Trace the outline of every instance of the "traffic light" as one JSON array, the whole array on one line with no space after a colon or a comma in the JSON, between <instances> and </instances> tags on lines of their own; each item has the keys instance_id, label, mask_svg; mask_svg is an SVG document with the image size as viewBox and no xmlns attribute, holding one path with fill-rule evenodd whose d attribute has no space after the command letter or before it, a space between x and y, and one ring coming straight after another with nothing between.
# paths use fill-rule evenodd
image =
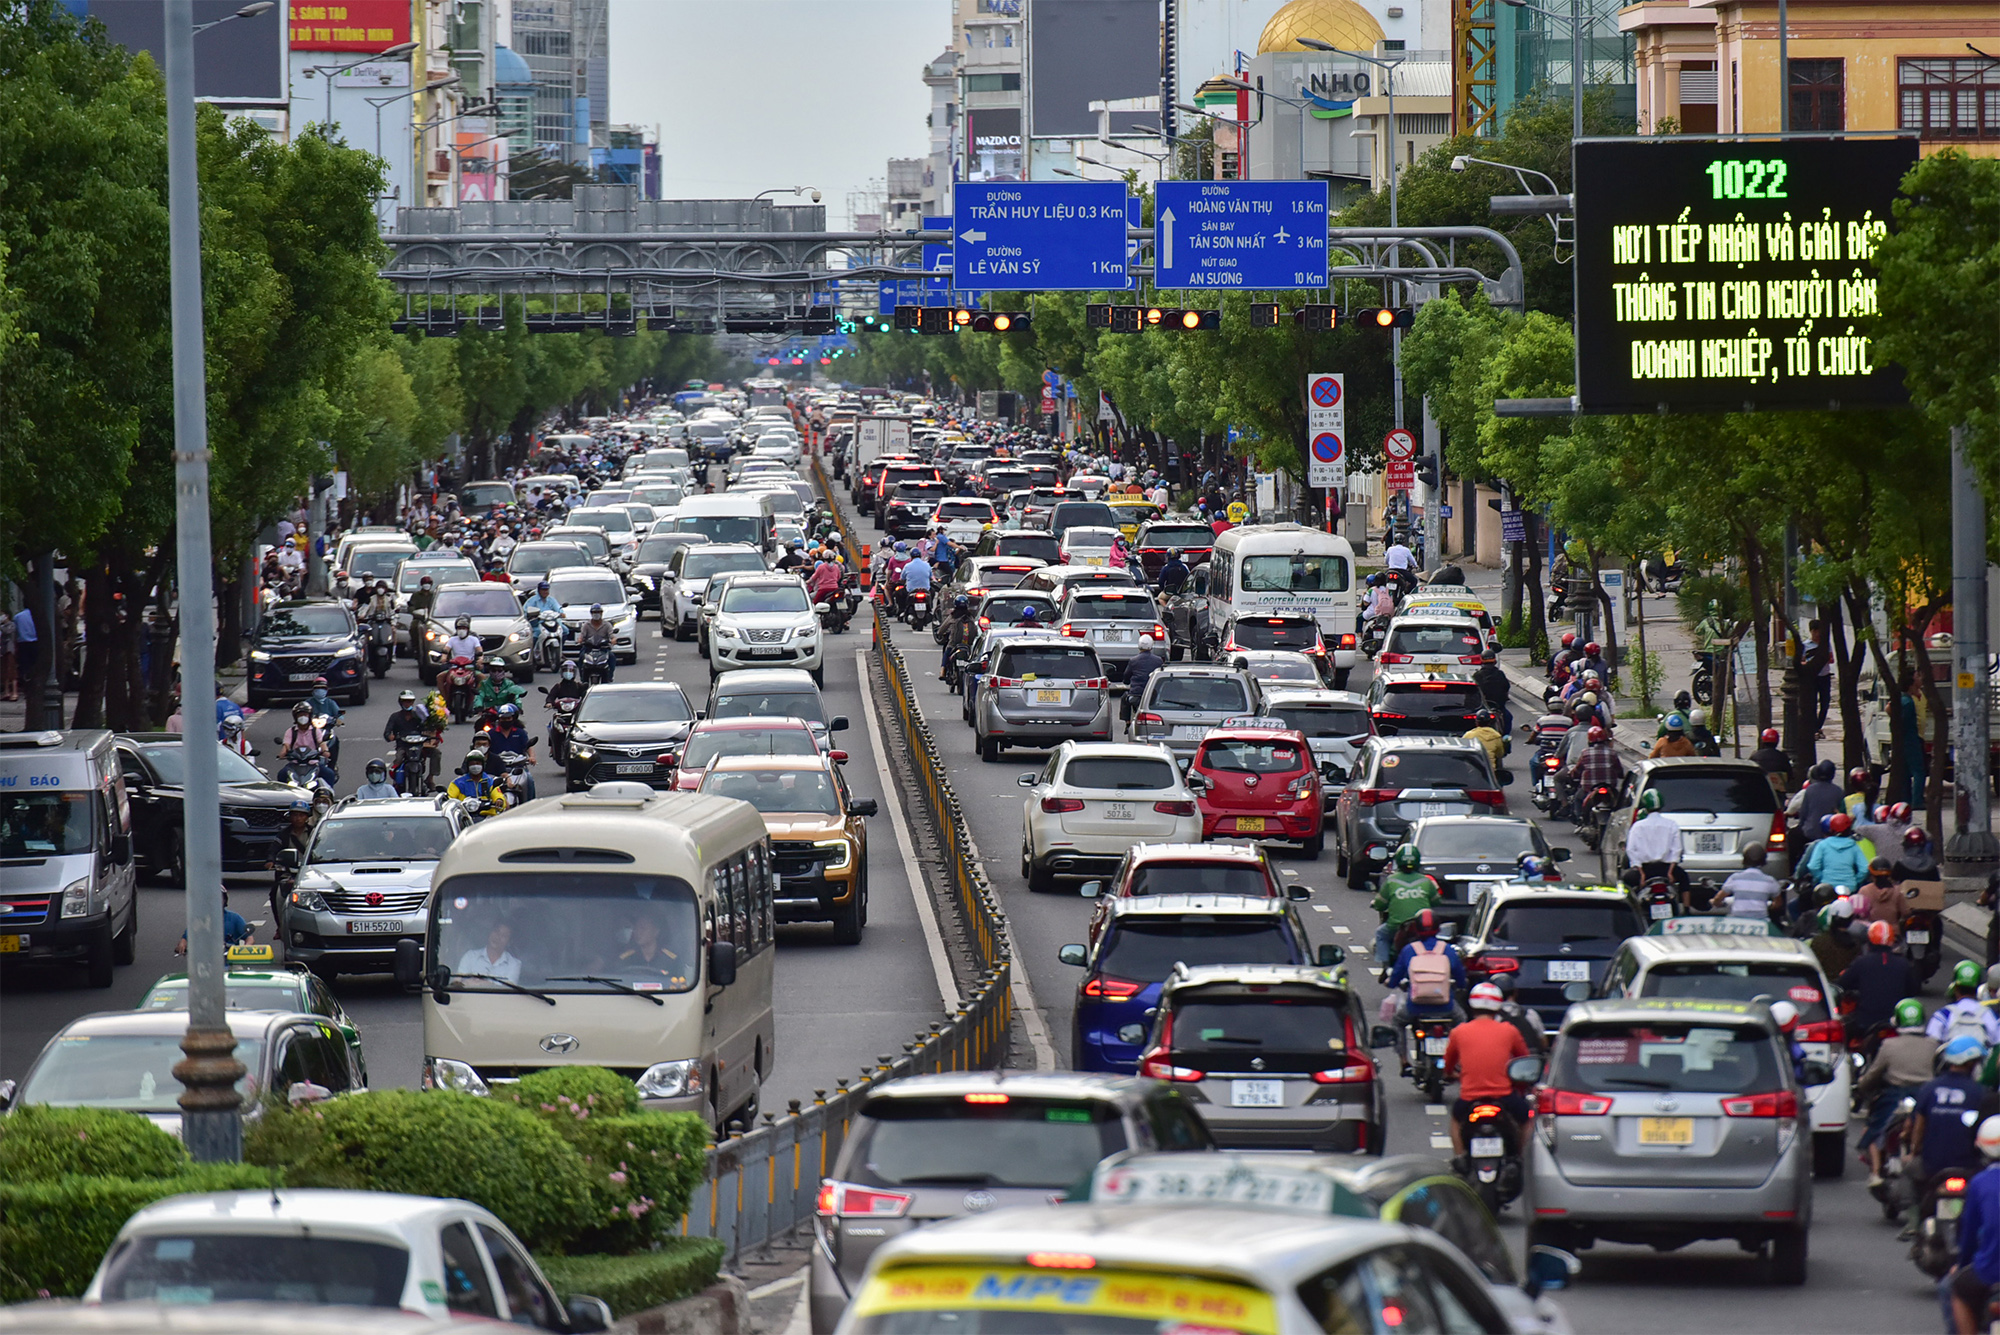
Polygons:
<instances>
[{"instance_id":1,"label":"traffic light","mask_svg":"<svg viewBox=\"0 0 2000 1335\"><path fill-rule=\"evenodd\" d=\"M1252 328L1276 328L1279 323L1280 305L1275 302L1266 303L1260 302L1250 304L1250 324Z\"/></svg>"},{"instance_id":2,"label":"traffic light","mask_svg":"<svg viewBox=\"0 0 2000 1335\"><path fill-rule=\"evenodd\" d=\"M1220 328L1220 311L1183 308L1148 307L1143 309L1146 327L1180 332L1212 331Z\"/></svg>"},{"instance_id":3,"label":"traffic light","mask_svg":"<svg viewBox=\"0 0 2000 1335\"><path fill-rule=\"evenodd\" d=\"M1326 304L1302 305L1294 310L1293 317L1296 327L1312 331L1330 331L1336 328L1339 318L1338 307Z\"/></svg>"},{"instance_id":4,"label":"traffic light","mask_svg":"<svg viewBox=\"0 0 2000 1335\"><path fill-rule=\"evenodd\" d=\"M1030 312L1007 311L974 312L969 327L973 332L1004 333L1026 333L1031 331L1032 317Z\"/></svg>"},{"instance_id":5,"label":"traffic light","mask_svg":"<svg viewBox=\"0 0 2000 1335\"><path fill-rule=\"evenodd\" d=\"M1372 308L1358 311L1353 318L1358 323L1366 327L1373 327L1385 330L1395 328L1407 329L1413 325L1414 311L1409 308Z\"/></svg>"},{"instance_id":6,"label":"traffic light","mask_svg":"<svg viewBox=\"0 0 2000 1335\"><path fill-rule=\"evenodd\" d=\"M919 313L918 332L922 334L933 335L949 334L955 331L954 317L956 313L953 308L939 306L917 308Z\"/></svg>"},{"instance_id":7,"label":"traffic light","mask_svg":"<svg viewBox=\"0 0 2000 1335\"><path fill-rule=\"evenodd\" d=\"M1430 488L1439 485L1437 460L1431 456L1420 456L1413 461L1415 476Z\"/></svg>"},{"instance_id":8,"label":"traffic light","mask_svg":"<svg viewBox=\"0 0 2000 1335\"><path fill-rule=\"evenodd\" d=\"M911 304L898 304L893 309L894 328L898 330L919 330L924 307Z\"/></svg>"}]
</instances>

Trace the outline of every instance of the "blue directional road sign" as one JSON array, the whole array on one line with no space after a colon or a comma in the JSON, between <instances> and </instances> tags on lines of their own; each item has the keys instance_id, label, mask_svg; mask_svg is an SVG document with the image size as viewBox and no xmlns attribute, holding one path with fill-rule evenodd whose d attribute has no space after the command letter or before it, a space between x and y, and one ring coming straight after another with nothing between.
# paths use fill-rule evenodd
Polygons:
<instances>
[{"instance_id":1,"label":"blue directional road sign","mask_svg":"<svg viewBox=\"0 0 2000 1335\"><path fill-rule=\"evenodd\" d=\"M961 290L1095 290L1127 287L1126 196L1123 182L959 182L954 189L954 278Z\"/></svg>"},{"instance_id":2,"label":"blue directional road sign","mask_svg":"<svg viewBox=\"0 0 2000 1335\"><path fill-rule=\"evenodd\" d=\"M953 287L951 249L949 245L926 243L921 249L921 262L926 274L925 282L926 304L949 304ZM925 231L950 229L953 219L948 216L933 217L927 216L921 220Z\"/></svg>"},{"instance_id":3,"label":"blue directional road sign","mask_svg":"<svg viewBox=\"0 0 2000 1335\"><path fill-rule=\"evenodd\" d=\"M1155 287L1162 289L1281 289L1324 288L1327 284L1328 184L1323 181L1162 181L1155 187Z\"/></svg>"}]
</instances>

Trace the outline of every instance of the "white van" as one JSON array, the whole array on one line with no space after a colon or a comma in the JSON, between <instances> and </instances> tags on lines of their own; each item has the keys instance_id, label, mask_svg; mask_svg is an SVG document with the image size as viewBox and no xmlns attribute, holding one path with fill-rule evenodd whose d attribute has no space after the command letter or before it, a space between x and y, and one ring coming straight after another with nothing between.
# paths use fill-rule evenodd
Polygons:
<instances>
[{"instance_id":1,"label":"white van","mask_svg":"<svg viewBox=\"0 0 2000 1335\"><path fill-rule=\"evenodd\" d=\"M1343 537L1294 523L1233 527L1217 537L1208 561L1207 603L1209 633L1215 644L1226 644L1239 617L1284 615L1311 616L1318 622L1335 670L1333 688L1344 689L1357 657L1356 628L1358 606L1353 550Z\"/></svg>"},{"instance_id":2,"label":"white van","mask_svg":"<svg viewBox=\"0 0 2000 1335\"><path fill-rule=\"evenodd\" d=\"M134 860L132 803L126 792L110 731L83 730L0 733L0 858L7 902L0 905L0 959L24 965L79 964L91 988L110 988L114 981L114 965L132 964L137 947L139 907Z\"/></svg>"},{"instance_id":3,"label":"white van","mask_svg":"<svg viewBox=\"0 0 2000 1335\"><path fill-rule=\"evenodd\" d=\"M768 554L774 550L778 514L767 494L758 492L726 492L686 496L675 510L669 531L701 533L715 543L745 543L756 546Z\"/></svg>"},{"instance_id":4,"label":"white van","mask_svg":"<svg viewBox=\"0 0 2000 1335\"><path fill-rule=\"evenodd\" d=\"M754 1117L761 1083L774 1062L773 961L777 873L763 817L745 801L686 793L659 793L643 783L612 782L582 792L541 799L469 830L449 846L435 873L424 945L398 943L397 977L425 988L423 1086L481 1094L533 1070L566 1065L597 1065L632 1073L647 1109L700 1113L719 1129L733 1117Z\"/></svg>"}]
</instances>

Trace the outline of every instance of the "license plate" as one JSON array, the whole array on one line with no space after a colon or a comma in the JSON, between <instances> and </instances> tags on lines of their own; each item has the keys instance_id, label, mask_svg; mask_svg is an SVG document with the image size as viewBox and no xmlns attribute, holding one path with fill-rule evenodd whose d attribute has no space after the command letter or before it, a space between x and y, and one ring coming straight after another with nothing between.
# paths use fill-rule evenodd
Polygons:
<instances>
[{"instance_id":1,"label":"license plate","mask_svg":"<svg viewBox=\"0 0 2000 1335\"><path fill-rule=\"evenodd\" d=\"M349 934L401 934L405 928L402 919L372 919L348 921L347 930Z\"/></svg>"},{"instance_id":2,"label":"license plate","mask_svg":"<svg viewBox=\"0 0 2000 1335\"><path fill-rule=\"evenodd\" d=\"M1420 817L1425 818L1447 816L1450 812L1450 804L1434 802L1425 802L1420 804Z\"/></svg>"},{"instance_id":3,"label":"license plate","mask_svg":"<svg viewBox=\"0 0 2000 1335\"><path fill-rule=\"evenodd\" d=\"M1235 831L1241 833L1261 833L1265 831L1267 822L1265 818L1259 817L1237 817L1235 821Z\"/></svg>"},{"instance_id":4,"label":"license plate","mask_svg":"<svg viewBox=\"0 0 2000 1335\"><path fill-rule=\"evenodd\" d=\"M1469 1143L1471 1155L1477 1157L1500 1157L1504 1155L1504 1145L1503 1138L1496 1136L1472 1138Z\"/></svg>"},{"instance_id":5,"label":"license plate","mask_svg":"<svg viewBox=\"0 0 2000 1335\"><path fill-rule=\"evenodd\" d=\"M632 763L619 763L614 768L614 772L618 774L648 774L655 768L651 762L634 762Z\"/></svg>"},{"instance_id":6,"label":"license plate","mask_svg":"<svg viewBox=\"0 0 2000 1335\"><path fill-rule=\"evenodd\" d=\"M1065 692L1061 690L1038 689L1035 693L1036 703L1060 704L1064 703Z\"/></svg>"},{"instance_id":7,"label":"license plate","mask_svg":"<svg viewBox=\"0 0 2000 1335\"><path fill-rule=\"evenodd\" d=\"M1908 943L1918 945L1928 945L1931 939L1931 933L1926 930L1912 930L1906 933L1906 939Z\"/></svg>"},{"instance_id":8,"label":"license plate","mask_svg":"<svg viewBox=\"0 0 2000 1335\"><path fill-rule=\"evenodd\" d=\"M310 682L315 680L320 674L312 672L306 672L302 673L290 673L288 679L293 682Z\"/></svg>"},{"instance_id":9,"label":"license plate","mask_svg":"<svg viewBox=\"0 0 2000 1335\"><path fill-rule=\"evenodd\" d=\"M1548 981L1588 981L1590 976L1590 967L1587 961L1569 961L1553 960L1547 962L1545 976Z\"/></svg>"},{"instance_id":10,"label":"license plate","mask_svg":"<svg viewBox=\"0 0 2000 1335\"><path fill-rule=\"evenodd\" d=\"M1656 903L1649 906L1649 917L1654 920L1662 920L1673 917L1673 905L1665 903Z\"/></svg>"},{"instance_id":11,"label":"license plate","mask_svg":"<svg viewBox=\"0 0 2000 1335\"><path fill-rule=\"evenodd\" d=\"M1444 1056L1447 1050L1449 1041L1448 1036L1428 1036L1423 1039L1423 1048L1426 1055Z\"/></svg>"},{"instance_id":12,"label":"license plate","mask_svg":"<svg viewBox=\"0 0 2000 1335\"><path fill-rule=\"evenodd\" d=\"M1106 819L1119 820L1131 820L1135 818L1132 804L1119 802L1105 804L1104 814Z\"/></svg>"},{"instance_id":13,"label":"license plate","mask_svg":"<svg viewBox=\"0 0 2000 1335\"><path fill-rule=\"evenodd\" d=\"M1113 642L1131 642L1133 638L1133 632L1125 629L1110 629L1101 632L1101 638Z\"/></svg>"},{"instance_id":14,"label":"license plate","mask_svg":"<svg viewBox=\"0 0 2000 1335\"><path fill-rule=\"evenodd\" d=\"M1207 729L1204 725L1176 725L1171 733L1175 739L1198 739L1204 735Z\"/></svg>"},{"instance_id":15,"label":"license plate","mask_svg":"<svg viewBox=\"0 0 2000 1335\"><path fill-rule=\"evenodd\" d=\"M1638 1143L1642 1145L1661 1145L1682 1146L1691 1145L1693 1138L1693 1119L1686 1117L1640 1117L1638 1132Z\"/></svg>"},{"instance_id":16,"label":"license plate","mask_svg":"<svg viewBox=\"0 0 2000 1335\"><path fill-rule=\"evenodd\" d=\"M1695 850L1697 854L1720 854L1724 852L1725 836L1718 832L1697 832L1695 839Z\"/></svg>"},{"instance_id":17,"label":"license plate","mask_svg":"<svg viewBox=\"0 0 2000 1335\"><path fill-rule=\"evenodd\" d=\"M1332 1206L1334 1178L1326 1172L1265 1163L1252 1164L1242 1157L1218 1155L1201 1157L1224 1161L1214 1167L1193 1165L1142 1171L1115 1164L1099 1168L1094 1177L1090 1199L1132 1202L1218 1205L1236 1203L1280 1206L1306 1213L1326 1215Z\"/></svg>"},{"instance_id":18,"label":"license plate","mask_svg":"<svg viewBox=\"0 0 2000 1335\"><path fill-rule=\"evenodd\" d=\"M769 647L749 647L742 652L744 657L776 657L784 654L785 650L781 648Z\"/></svg>"},{"instance_id":19,"label":"license plate","mask_svg":"<svg viewBox=\"0 0 2000 1335\"><path fill-rule=\"evenodd\" d=\"M0 934L0 953L18 953L27 948L30 940L29 935L5 934Z\"/></svg>"},{"instance_id":20,"label":"license plate","mask_svg":"<svg viewBox=\"0 0 2000 1335\"><path fill-rule=\"evenodd\" d=\"M1284 1107L1282 1082L1274 1080L1236 1080L1232 1082L1231 1103L1235 1107Z\"/></svg>"},{"instance_id":21,"label":"license plate","mask_svg":"<svg viewBox=\"0 0 2000 1335\"><path fill-rule=\"evenodd\" d=\"M1962 1198L1941 1198L1935 1203L1935 1217L1942 1219L1956 1219L1960 1217L1964 1202Z\"/></svg>"}]
</instances>

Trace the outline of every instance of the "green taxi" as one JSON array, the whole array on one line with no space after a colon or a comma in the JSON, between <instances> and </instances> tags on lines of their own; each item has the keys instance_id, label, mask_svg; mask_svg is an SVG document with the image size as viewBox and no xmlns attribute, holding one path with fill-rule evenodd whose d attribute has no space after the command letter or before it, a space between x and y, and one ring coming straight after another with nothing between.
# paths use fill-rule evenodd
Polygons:
<instances>
[{"instance_id":1,"label":"green taxi","mask_svg":"<svg viewBox=\"0 0 2000 1335\"><path fill-rule=\"evenodd\" d=\"M360 1031L325 981L312 974L303 963L275 961L275 949L268 945L230 946L225 953L226 1008L233 1010L253 1010L311 1014L328 1020L339 1029L353 1055L365 1085L367 1075ZM144 1011L172 1011L188 1009L188 975L175 972L158 978L136 1009Z\"/></svg>"}]
</instances>

